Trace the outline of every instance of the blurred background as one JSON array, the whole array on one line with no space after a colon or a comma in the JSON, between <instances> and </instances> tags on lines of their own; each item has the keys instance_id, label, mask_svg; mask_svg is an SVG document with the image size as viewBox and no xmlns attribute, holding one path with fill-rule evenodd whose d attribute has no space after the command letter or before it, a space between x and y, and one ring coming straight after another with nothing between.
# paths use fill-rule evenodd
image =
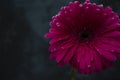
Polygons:
<instances>
[{"instance_id":1,"label":"blurred background","mask_svg":"<svg viewBox=\"0 0 120 80\"><path fill-rule=\"evenodd\" d=\"M66 65L65 67L61 67L57 66L56 62L52 60L49 59L49 55L48 46L49 46L48 42L49 40L44 38L44 34L48 31L49 27L49 22L51 21L51 17L57 13L60 9L60 7L69 4L67 3L74 0L0 0L0 75L0 80L70 80L71 70L70 66ZM120 80L120 75L119 77L120 71L120 60L117 60L115 66L115 67L102 71L96 74L85 75L81 75L76 72L76 80ZM117 12L119 16L120 14L120 0L90 0L98 4L103 4L106 6L111 6L115 12ZM78 0L82 2L85 0Z\"/></svg>"}]
</instances>

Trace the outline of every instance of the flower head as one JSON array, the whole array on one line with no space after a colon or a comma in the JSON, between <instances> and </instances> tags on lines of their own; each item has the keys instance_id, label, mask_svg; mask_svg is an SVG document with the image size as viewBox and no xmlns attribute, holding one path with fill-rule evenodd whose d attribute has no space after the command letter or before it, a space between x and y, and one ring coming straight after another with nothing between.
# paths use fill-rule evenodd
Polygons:
<instances>
[{"instance_id":1,"label":"flower head","mask_svg":"<svg viewBox=\"0 0 120 80\"><path fill-rule=\"evenodd\" d=\"M60 12L57 15L53 16L53 18L50 24L52 26L49 31L45 36L48 38L51 38L50 42L50 46L49 49L51 53L50 57L51 59L55 59L57 63L61 66L63 66L68 63L70 63L71 66L77 69L79 73L88 74L92 72L97 72L103 69L107 68L113 64L116 59L120 57L120 20L117 14L115 12L114 13L110 7L103 8L103 5L97 5L94 3L92 3L88 0L86 0L82 5L79 1L71 2L66 6L62 7Z\"/></svg>"}]
</instances>

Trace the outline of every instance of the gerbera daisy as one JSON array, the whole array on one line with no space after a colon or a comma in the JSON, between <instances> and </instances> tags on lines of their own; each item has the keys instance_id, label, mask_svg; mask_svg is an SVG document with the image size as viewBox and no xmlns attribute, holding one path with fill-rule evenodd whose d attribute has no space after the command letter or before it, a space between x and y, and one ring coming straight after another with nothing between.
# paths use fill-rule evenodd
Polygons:
<instances>
[{"instance_id":1,"label":"gerbera daisy","mask_svg":"<svg viewBox=\"0 0 120 80\"><path fill-rule=\"evenodd\" d=\"M50 23L51 27L52 26L49 31L45 36L48 38L51 38L50 42L50 46L49 49L51 53L50 56L51 59L55 59L56 61L60 66L64 66L65 64L70 63L71 66L77 69L79 73L86 74L88 74L92 72L97 72L103 69L107 68L113 64L116 59L120 57L120 20L118 14L112 11L113 10L109 7L103 8L103 5L97 5L94 3L92 3L88 0L86 0L82 5L79 1L71 2L66 6L62 7L61 10L57 15L53 16L52 20Z\"/></svg>"}]
</instances>

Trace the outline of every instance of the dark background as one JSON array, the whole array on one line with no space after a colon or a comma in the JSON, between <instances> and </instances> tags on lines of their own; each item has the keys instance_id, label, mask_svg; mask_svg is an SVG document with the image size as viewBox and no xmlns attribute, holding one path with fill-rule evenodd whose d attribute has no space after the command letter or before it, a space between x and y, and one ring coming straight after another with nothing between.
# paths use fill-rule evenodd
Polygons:
<instances>
[{"instance_id":1,"label":"dark background","mask_svg":"<svg viewBox=\"0 0 120 80\"><path fill-rule=\"evenodd\" d=\"M48 31L49 27L49 22L51 21L51 17L57 13L60 9L61 6L67 5L69 1L74 1L72 0L0 0L0 80L70 80L70 75L71 69L69 65L62 67L57 66L56 62L52 60L49 59L49 54L48 48L49 44L48 43L48 39L44 39L44 34ZM85 75L81 75L76 73L77 80L120 80L120 61L118 60L117 59L115 66L115 67L102 71L96 74ZM92 0L90 1L95 2L98 4L102 4L102 3L106 6L111 6L115 12L117 12L119 16L120 14L120 0Z\"/></svg>"}]
</instances>

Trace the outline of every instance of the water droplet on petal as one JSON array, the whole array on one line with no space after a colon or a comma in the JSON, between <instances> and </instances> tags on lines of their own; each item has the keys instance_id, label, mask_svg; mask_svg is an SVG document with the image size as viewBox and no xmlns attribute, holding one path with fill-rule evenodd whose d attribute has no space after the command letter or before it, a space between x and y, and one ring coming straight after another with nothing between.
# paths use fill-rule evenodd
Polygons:
<instances>
[{"instance_id":1,"label":"water droplet on petal","mask_svg":"<svg viewBox=\"0 0 120 80\"><path fill-rule=\"evenodd\" d=\"M56 51L56 48L55 48L50 51L52 52Z\"/></svg>"},{"instance_id":2,"label":"water droplet on petal","mask_svg":"<svg viewBox=\"0 0 120 80\"><path fill-rule=\"evenodd\" d=\"M54 48L53 51L56 51L56 48Z\"/></svg>"},{"instance_id":3,"label":"water droplet on petal","mask_svg":"<svg viewBox=\"0 0 120 80\"><path fill-rule=\"evenodd\" d=\"M57 27L60 27L60 24L58 22L56 23Z\"/></svg>"},{"instance_id":4,"label":"water droplet on petal","mask_svg":"<svg viewBox=\"0 0 120 80\"><path fill-rule=\"evenodd\" d=\"M120 26L120 23L116 24L119 26Z\"/></svg>"},{"instance_id":5,"label":"water droplet on petal","mask_svg":"<svg viewBox=\"0 0 120 80\"><path fill-rule=\"evenodd\" d=\"M113 20L116 18L112 17L112 21Z\"/></svg>"},{"instance_id":6,"label":"water droplet on petal","mask_svg":"<svg viewBox=\"0 0 120 80\"><path fill-rule=\"evenodd\" d=\"M79 3L79 1L75 1L74 3Z\"/></svg>"},{"instance_id":7,"label":"water droplet on petal","mask_svg":"<svg viewBox=\"0 0 120 80\"><path fill-rule=\"evenodd\" d=\"M74 10L70 9L70 13L71 12Z\"/></svg>"},{"instance_id":8,"label":"water droplet on petal","mask_svg":"<svg viewBox=\"0 0 120 80\"><path fill-rule=\"evenodd\" d=\"M82 7L84 5L80 4L79 7Z\"/></svg>"},{"instance_id":9,"label":"water droplet on petal","mask_svg":"<svg viewBox=\"0 0 120 80\"><path fill-rule=\"evenodd\" d=\"M104 12L104 16L107 16L106 12L105 14Z\"/></svg>"},{"instance_id":10,"label":"water droplet on petal","mask_svg":"<svg viewBox=\"0 0 120 80\"><path fill-rule=\"evenodd\" d=\"M90 8L88 7L87 5L86 9Z\"/></svg>"},{"instance_id":11,"label":"water droplet on petal","mask_svg":"<svg viewBox=\"0 0 120 80\"><path fill-rule=\"evenodd\" d=\"M100 9L96 9L96 11L100 11Z\"/></svg>"},{"instance_id":12,"label":"water droplet on petal","mask_svg":"<svg viewBox=\"0 0 120 80\"><path fill-rule=\"evenodd\" d=\"M93 3L93 5L96 5L96 3Z\"/></svg>"},{"instance_id":13,"label":"water droplet on petal","mask_svg":"<svg viewBox=\"0 0 120 80\"><path fill-rule=\"evenodd\" d=\"M88 68L92 67L90 66L92 65L88 65Z\"/></svg>"},{"instance_id":14,"label":"water droplet on petal","mask_svg":"<svg viewBox=\"0 0 120 80\"><path fill-rule=\"evenodd\" d=\"M111 52L115 52L115 50L111 50Z\"/></svg>"},{"instance_id":15,"label":"water droplet on petal","mask_svg":"<svg viewBox=\"0 0 120 80\"><path fill-rule=\"evenodd\" d=\"M62 14L59 12L58 15L59 16Z\"/></svg>"},{"instance_id":16,"label":"water droplet on petal","mask_svg":"<svg viewBox=\"0 0 120 80\"><path fill-rule=\"evenodd\" d=\"M102 7L103 7L103 4L97 6Z\"/></svg>"},{"instance_id":17,"label":"water droplet on petal","mask_svg":"<svg viewBox=\"0 0 120 80\"><path fill-rule=\"evenodd\" d=\"M63 47L61 47L61 49L66 49Z\"/></svg>"},{"instance_id":18,"label":"water droplet on petal","mask_svg":"<svg viewBox=\"0 0 120 80\"><path fill-rule=\"evenodd\" d=\"M73 4L73 2L69 2L69 5Z\"/></svg>"},{"instance_id":19,"label":"water droplet on petal","mask_svg":"<svg viewBox=\"0 0 120 80\"><path fill-rule=\"evenodd\" d=\"M51 18L54 19L56 17L54 16Z\"/></svg>"},{"instance_id":20,"label":"water droplet on petal","mask_svg":"<svg viewBox=\"0 0 120 80\"><path fill-rule=\"evenodd\" d=\"M65 14L67 14L67 11L65 11Z\"/></svg>"},{"instance_id":21,"label":"water droplet on petal","mask_svg":"<svg viewBox=\"0 0 120 80\"><path fill-rule=\"evenodd\" d=\"M116 14L116 18L119 18L118 14L117 16Z\"/></svg>"}]
</instances>

